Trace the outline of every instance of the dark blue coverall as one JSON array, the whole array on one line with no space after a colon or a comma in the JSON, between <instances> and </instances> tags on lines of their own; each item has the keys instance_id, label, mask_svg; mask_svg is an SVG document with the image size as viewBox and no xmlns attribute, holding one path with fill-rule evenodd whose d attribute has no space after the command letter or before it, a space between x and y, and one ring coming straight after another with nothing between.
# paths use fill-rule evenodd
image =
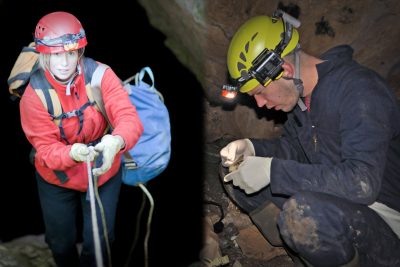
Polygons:
<instances>
[{"instance_id":1,"label":"dark blue coverall","mask_svg":"<svg viewBox=\"0 0 400 267\"><path fill-rule=\"evenodd\" d=\"M361 266L400 266L400 239L380 216L367 206L377 201L384 204L394 210L400 212L400 110L395 95L378 74L360 65L352 59L353 49L349 46L343 45L332 48L320 57L324 62L317 65L318 82L312 93L310 111L302 111L298 106L288 114L288 118L284 125L284 133L279 139L267 140L251 139L257 156L273 157L271 168L271 181L269 186L256 193L247 196L240 188L231 187L228 192L236 204L249 214L269 199L282 210L277 221L281 237L290 248L314 266L340 266L350 261L357 252Z\"/></svg>"}]
</instances>

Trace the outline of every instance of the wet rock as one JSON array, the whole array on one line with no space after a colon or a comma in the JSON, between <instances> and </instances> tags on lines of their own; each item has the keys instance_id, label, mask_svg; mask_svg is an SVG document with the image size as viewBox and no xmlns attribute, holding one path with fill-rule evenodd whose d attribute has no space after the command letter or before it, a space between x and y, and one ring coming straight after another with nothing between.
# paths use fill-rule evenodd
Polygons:
<instances>
[{"instance_id":1,"label":"wet rock","mask_svg":"<svg viewBox=\"0 0 400 267\"><path fill-rule=\"evenodd\" d=\"M12 240L12 241L0 244L0 266L3 267L56 267L55 263L53 259L50 251L47 245L44 240L44 235L36 236L31 235Z\"/></svg>"}]
</instances>

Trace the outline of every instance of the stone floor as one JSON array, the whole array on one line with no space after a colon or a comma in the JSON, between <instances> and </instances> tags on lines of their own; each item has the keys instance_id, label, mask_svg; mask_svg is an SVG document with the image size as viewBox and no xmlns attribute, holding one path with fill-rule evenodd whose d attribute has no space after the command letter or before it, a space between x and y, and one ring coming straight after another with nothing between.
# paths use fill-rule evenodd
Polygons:
<instances>
[{"instance_id":1,"label":"stone floor","mask_svg":"<svg viewBox=\"0 0 400 267\"><path fill-rule=\"evenodd\" d=\"M0 267L56 267L50 251L47 245L44 240L44 235L29 235L19 238L17 238L9 242L5 243L0 243Z\"/></svg>"},{"instance_id":2,"label":"stone floor","mask_svg":"<svg viewBox=\"0 0 400 267\"><path fill-rule=\"evenodd\" d=\"M228 143L232 139L224 138L213 143L205 145L204 168L204 198L205 202L204 211L205 216L204 223L205 246L201 256L203 262L209 262L216 258L222 259L220 261L216 260L215 264L208 266L257 267L291 267L295 265L283 248L274 247L269 244L253 224L247 215L241 212L229 199L225 193L219 178L219 167L220 161L219 152L222 147ZM220 221L224 224L222 229L217 229L218 234L213 230L215 223Z\"/></svg>"}]
</instances>

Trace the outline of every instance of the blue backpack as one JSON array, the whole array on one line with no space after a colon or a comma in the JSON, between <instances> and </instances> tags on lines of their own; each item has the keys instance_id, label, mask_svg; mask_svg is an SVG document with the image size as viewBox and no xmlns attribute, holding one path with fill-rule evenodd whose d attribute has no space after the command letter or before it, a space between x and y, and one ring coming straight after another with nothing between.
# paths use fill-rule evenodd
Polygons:
<instances>
[{"instance_id":1,"label":"blue backpack","mask_svg":"<svg viewBox=\"0 0 400 267\"><path fill-rule=\"evenodd\" d=\"M124 81L124 88L128 91L130 99L136 109L144 127L144 130L136 145L124 155L123 160L124 168L123 183L134 186L140 183L145 183L162 173L166 168L169 162L171 153L171 138L169 114L164 102L163 96L154 86L154 76L150 67L144 67L135 75ZM94 100L98 103L99 106L103 106L99 94L101 94L100 90L101 78L108 66L100 63L92 75L91 86ZM150 77L151 84L147 84L143 80L146 74ZM103 115L107 118L105 111L102 111ZM134 79L134 84L128 83Z\"/></svg>"}]
</instances>

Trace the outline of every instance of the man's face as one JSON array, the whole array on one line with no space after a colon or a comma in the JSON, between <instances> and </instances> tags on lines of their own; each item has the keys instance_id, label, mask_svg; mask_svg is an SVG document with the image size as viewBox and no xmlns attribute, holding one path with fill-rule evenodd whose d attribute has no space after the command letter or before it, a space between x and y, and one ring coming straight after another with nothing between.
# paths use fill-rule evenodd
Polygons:
<instances>
[{"instance_id":1,"label":"man's face","mask_svg":"<svg viewBox=\"0 0 400 267\"><path fill-rule=\"evenodd\" d=\"M252 90L247 93L251 96L254 96L258 107L261 107L265 106L269 109L281 110L285 112L289 112L294 108L297 103L299 96L299 94L291 80L280 79L270 83L266 88L260 84Z\"/></svg>"},{"instance_id":2,"label":"man's face","mask_svg":"<svg viewBox=\"0 0 400 267\"><path fill-rule=\"evenodd\" d=\"M78 61L79 56L78 55L78 50L73 50L75 51L71 51L62 53L57 53L51 54L49 64L49 68L51 72L55 77L61 81L66 81L70 79L72 75L76 72L76 69Z\"/></svg>"}]
</instances>

